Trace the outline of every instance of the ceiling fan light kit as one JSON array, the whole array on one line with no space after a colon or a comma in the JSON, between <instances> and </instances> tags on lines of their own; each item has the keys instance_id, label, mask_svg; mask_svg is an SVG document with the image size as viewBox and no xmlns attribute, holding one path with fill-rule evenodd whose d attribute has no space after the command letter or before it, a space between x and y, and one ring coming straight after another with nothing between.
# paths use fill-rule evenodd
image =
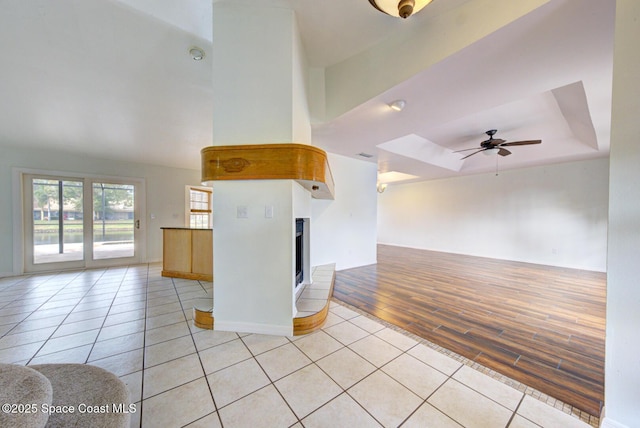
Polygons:
<instances>
[{"instance_id":1,"label":"ceiling fan light kit","mask_svg":"<svg viewBox=\"0 0 640 428\"><path fill-rule=\"evenodd\" d=\"M369 0L369 1L373 7L382 12L391 16L400 17L404 19L418 12L431 2L433 0Z\"/></svg>"},{"instance_id":2,"label":"ceiling fan light kit","mask_svg":"<svg viewBox=\"0 0 640 428\"><path fill-rule=\"evenodd\" d=\"M498 148L491 148L483 151L483 154L486 156L494 156L499 154L500 149Z\"/></svg>"}]
</instances>

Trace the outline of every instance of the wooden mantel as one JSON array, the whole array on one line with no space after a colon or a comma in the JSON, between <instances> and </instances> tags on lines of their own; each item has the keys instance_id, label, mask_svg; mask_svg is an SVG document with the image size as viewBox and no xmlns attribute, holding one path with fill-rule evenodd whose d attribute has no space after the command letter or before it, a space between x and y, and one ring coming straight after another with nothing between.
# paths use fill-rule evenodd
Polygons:
<instances>
[{"instance_id":1,"label":"wooden mantel","mask_svg":"<svg viewBox=\"0 0 640 428\"><path fill-rule=\"evenodd\" d=\"M290 179L298 181L301 185L311 192L312 197L319 199L334 199L334 184L326 154L323 150L309 145L291 143L284 144L212 146L201 149L202 169L202 181L231 180Z\"/></svg>"}]
</instances>

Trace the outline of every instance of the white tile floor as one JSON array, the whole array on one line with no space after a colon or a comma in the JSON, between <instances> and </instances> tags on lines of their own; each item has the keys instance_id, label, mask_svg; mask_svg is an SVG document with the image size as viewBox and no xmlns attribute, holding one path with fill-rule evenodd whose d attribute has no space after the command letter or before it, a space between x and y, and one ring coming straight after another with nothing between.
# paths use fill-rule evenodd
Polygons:
<instances>
[{"instance_id":1,"label":"white tile floor","mask_svg":"<svg viewBox=\"0 0 640 428\"><path fill-rule=\"evenodd\" d=\"M486 375L436 350L430 345L334 302L324 328L309 336L281 337L203 330L193 327L190 319L193 303L211 293L211 283L162 278L160 265L138 265L133 267L80 271L0 279L0 362L22 364L77 362L93 364L114 372L127 383L138 411L133 415L132 426L153 427L396 427L589 427L583 421Z\"/></svg>"},{"instance_id":2,"label":"white tile floor","mask_svg":"<svg viewBox=\"0 0 640 428\"><path fill-rule=\"evenodd\" d=\"M297 312L294 318L300 318L313 315L324 309L331 293L335 268L335 264L325 264L327 265L316 266L312 268L311 272L312 280L312 284L300 284L300 289L296 291L297 296L296 303Z\"/></svg>"}]
</instances>

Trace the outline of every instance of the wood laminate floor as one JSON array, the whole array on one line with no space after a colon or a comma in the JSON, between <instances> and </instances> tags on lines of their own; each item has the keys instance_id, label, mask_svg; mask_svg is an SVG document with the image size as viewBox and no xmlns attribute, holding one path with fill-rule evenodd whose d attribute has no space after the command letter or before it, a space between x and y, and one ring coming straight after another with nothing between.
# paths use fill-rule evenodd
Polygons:
<instances>
[{"instance_id":1,"label":"wood laminate floor","mask_svg":"<svg viewBox=\"0 0 640 428\"><path fill-rule=\"evenodd\" d=\"M333 296L338 299L558 399L598 417L604 394L604 366L606 274L601 273L390 246L378 245L378 264L336 272Z\"/></svg>"}]
</instances>

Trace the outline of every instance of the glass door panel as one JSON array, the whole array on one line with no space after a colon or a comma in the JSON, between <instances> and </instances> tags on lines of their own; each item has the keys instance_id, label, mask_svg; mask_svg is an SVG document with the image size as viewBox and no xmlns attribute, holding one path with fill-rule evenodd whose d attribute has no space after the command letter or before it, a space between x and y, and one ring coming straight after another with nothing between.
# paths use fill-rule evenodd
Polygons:
<instances>
[{"instance_id":1,"label":"glass door panel","mask_svg":"<svg viewBox=\"0 0 640 428\"><path fill-rule=\"evenodd\" d=\"M84 260L83 219L83 181L37 178L31 178L31 195L33 203L31 208L32 228L32 264L38 264L74 261Z\"/></svg>"},{"instance_id":2,"label":"glass door panel","mask_svg":"<svg viewBox=\"0 0 640 428\"><path fill-rule=\"evenodd\" d=\"M93 245L93 260L99 260L117 258L129 258L135 256L135 229L140 227L135 214L135 185L129 184L94 182L92 188L93 225L92 229Z\"/></svg>"},{"instance_id":3,"label":"glass door panel","mask_svg":"<svg viewBox=\"0 0 640 428\"><path fill-rule=\"evenodd\" d=\"M67 177L25 173L23 177L24 272L40 272L63 269L94 268L138 263L145 255L144 230L140 226L140 218L144 218L144 199L138 196L144 194L144 181L139 179L120 180L111 178Z\"/></svg>"}]
</instances>

